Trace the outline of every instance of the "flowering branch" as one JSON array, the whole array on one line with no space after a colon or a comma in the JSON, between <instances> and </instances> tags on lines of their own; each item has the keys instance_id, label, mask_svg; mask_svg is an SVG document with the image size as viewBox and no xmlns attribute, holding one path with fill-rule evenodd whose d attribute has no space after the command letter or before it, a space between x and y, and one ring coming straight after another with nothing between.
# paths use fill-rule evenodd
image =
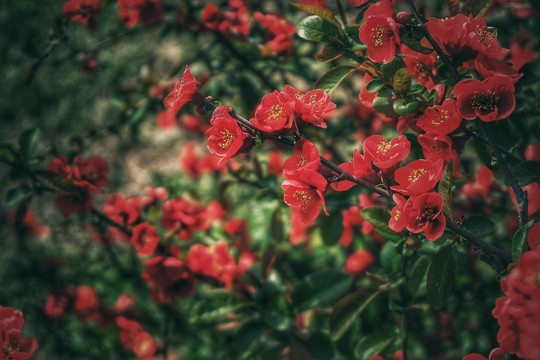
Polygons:
<instances>
[{"instance_id":1,"label":"flowering branch","mask_svg":"<svg viewBox=\"0 0 540 360\"><path fill-rule=\"evenodd\" d=\"M528 220L528 205L527 192L522 190L516 178L514 177L502 155L498 145L488 125L482 121L481 124L482 128L493 151L494 155L499 167L514 191L518 204L519 210L520 226L524 226ZM417 21L420 29L439 56L450 72L456 83L462 81L456 68L451 62L439 45L435 41L424 24L416 8L411 0L407 0L407 3L413 15Z\"/></svg>"}]
</instances>

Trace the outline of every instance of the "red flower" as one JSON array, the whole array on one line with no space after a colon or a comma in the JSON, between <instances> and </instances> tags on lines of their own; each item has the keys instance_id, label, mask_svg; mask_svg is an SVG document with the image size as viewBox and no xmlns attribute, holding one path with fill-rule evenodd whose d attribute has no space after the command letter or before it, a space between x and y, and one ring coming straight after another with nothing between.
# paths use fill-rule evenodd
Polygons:
<instances>
[{"instance_id":1,"label":"red flower","mask_svg":"<svg viewBox=\"0 0 540 360\"><path fill-rule=\"evenodd\" d=\"M291 95L295 100L295 112L298 114L302 121L309 123L322 128L326 128L327 126L323 117L331 111L335 109L336 105L330 101L330 96L322 89L312 90L304 94L298 91L289 85L285 85L285 93Z\"/></svg>"},{"instance_id":2,"label":"red flower","mask_svg":"<svg viewBox=\"0 0 540 360\"><path fill-rule=\"evenodd\" d=\"M437 239L443 234L446 224L446 218L442 213L443 201L442 197L438 193L432 192L428 192L409 198L403 210L406 218L406 226L408 230L414 233L424 232L427 239L433 241Z\"/></svg>"},{"instance_id":3,"label":"red flower","mask_svg":"<svg viewBox=\"0 0 540 360\"><path fill-rule=\"evenodd\" d=\"M495 75L489 77L482 81L474 79L468 79L460 81L454 88L454 94L457 100L457 108L463 118L472 120L478 117L485 122L489 122L499 120L507 117L513 112L515 107L514 86L512 81L508 76L502 75Z\"/></svg>"},{"instance_id":4,"label":"red flower","mask_svg":"<svg viewBox=\"0 0 540 360\"><path fill-rule=\"evenodd\" d=\"M153 254L159 242L159 237L156 228L152 226L146 222L137 225L133 228L133 232L131 238L131 243L134 245L138 252L138 255L143 256L147 256Z\"/></svg>"},{"instance_id":5,"label":"red flower","mask_svg":"<svg viewBox=\"0 0 540 360\"><path fill-rule=\"evenodd\" d=\"M306 139L299 139L295 144L293 150L295 155L286 160L283 165L283 171L286 176L295 172L301 169L316 171L318 170L320 163L320 155L318 150L316 146L310 141Z\"/></svg>"},{"instance_id":6,"label":"red flower","mask_svg":"<svg viewBox=\"0 0 540 360\"><path fill-rule=\"evenodd\" d=\"M431 191L440 179L444 170L443 165L443 160L438 160L434 162L422 159L411 161L406 167L400 168L395 171L395 180L400 185L390 186L392 190L399 192L404 195L415 195L425 193Z\"/></svg>"},{"instance_id":7,"label":"red flower","mask_svg":"<svg viewBox=\"0 0 540 360\"><path fill-rule=\"evenodd\" d=\"M98 156L93 156L86 159L79 156L75 158L73 168L73 174L75 179L87 182L89 185L91 190L100 192L100 188L108 186L109 182L108 176L109 168L107 162L102 158Z\"/></svg>"},{"instance_id":8,"label":"red flower","mask_svg":"<svg viewBox=\"0 0 540 360\"><path fill-rule=\"evenodd\" d=\"M397 232L403 231L406 226L406 217L404 213L406 204L407 204L407 200L401 195L397 193L393 195L393 199L396 204L392 210L390 220L388 226L393 230Z\"/></svg>"},{"instance_id":9,"label":"red flower","mask_svg":"<svg viewBox=\"0 0 540 360\"><path fill-rule=\"evenodd\" d=\"M57 197L55 203L58 208L63 216L68 217L72 213L80 214L81 215L89 213L91 210L93 202L93 198L88 184L82 184L78 187L78 191L76 194L60 193Z\"/></svg>"},{"instance_id":10,"label":"red flower","mask_svg":"<svg viewBox=\"0 0 540 360\"><path fill-rule=\"evenodd\" d=\"M207 220L207 214L206 209L202 205L191 203L180 197L175 198L167 201L163 204L162 211L162 217L161 224L165 229L177 232L179 237L184 240L189 240L195 231L205 230L208 229L211 224Z\"/></svg>"},{"instance_id":11,"label":"red flower","mask_svg":"<svg viewBox=\"0 0 540 360\"><path fill-rule=\"evenodd\" d=\"M176 116L176 112L172 109L168 109L164 111L159 111L157 117L157 125L160 130L166 130L174 127L178 125L178 122Z\"/></svg>"},{"instance_id":12,"label":"red flower","mask_svg":"<svg viewBox=\"0 0 540 360\"><path fill-rule=\"evenodd\" d=\"M284 197L284 202L294 208L300 209L303 223L312 223L318 215L320 211L319 205L322 205L326 215L328 215L325 205L323 193L326 191L327 183L326 179L318 172L307 170L300 170L288 176L281 186L285 192Z\"/></svg>"},{"instance_id":13,"label":"red flower","mask_svg":"<svg viewBox=\"0 0 540 360\"><path fill-rule=\"evenodd\" d=\"M480 54L493 58L503 58L509 53L509 49L502 48L495 34L488 29L485 19L481 16L473 17L470 15L466 24L467 26L467 43L470 48L476 51Z\"/></svg>"},{"instance_id":14,"label":"red flower","mask_svg":"<svg viewBox=\"0 0 540 360\"><path fill-rule=\"evenodd\" d=\"M211 3L207 3L202 11L201 16L204 26L210 29L214 30L218 28L219 24L223 19L224 15L222 11L215 4Z\"/></svg>"},{"instance_id":15,"label":"red flower","mask_svg":"<svg viewBox=\"0 0 540 360\"><path fill-rule=\"evenodd\" d=\"M165 107L174 111L175 112L179 111L182 106L188 102L192 100L193 95L197 92L197 84L201 84L192 76L188 66L186 64L185 70L183 76L176 84L174 88L165 98L163 102Z\"/></svg>"},{"instance_id":16,"label":"red flower","mask_svg":"<svg viewBox=\"0 0 540 360\"><path fill-rule=\"evenodd\" d=\"M231 286L233 281L237 276L237 269L234 258L232 256L228 251L228 244L222 241L208 247L198 244L192 245L186 258L186 263L193 272L214 278L222 282L227 286Z\"/></svg>"},{"instance_id":17,"label":"red flower","mask_svg":"<svg viewBox=\"0 0 540 360\"><path fill-rule=\"evenodd\" d=\"M444 135L420 134L418 137L418 141L422 148L424 156L428 161L434 162L440 159L446 162L448 162L454 157L459 160L456 152L452 150L452 139L449 137Z\"/></svg>"},{"instance_id":18,"label":"red flower","mask_svg":"<svg viewBox=\"0 0 540 360\"><path fill-rule=\"evenodd\" d=\"M63 295L47 295L45 304L43 310L50 318L55 319L61 318L66 312L67 308L69 304L69 300L67 296Z\"/></svg>"},{"instance_id":19,"label":"red flower","mask_svg":"<svg viewBox=\"0 0 540 360\"><path fill-rule=\"evenodd\" d=\"M505 360L505 355L504 351L500 348L496 348L491 351L489 355L489 359L487 359L483 356L479 354L476 353L470 354L464 357L463 360Z\"/></svg>"},{"instance_id":20,"label":"red flower","mask_svg":"<svg viewBox=\"0 0 540 360\"><path fill-rule=\"evenodd\" d=\"M20 310L8 307L4 307L0 305L0 332L9 330L14 329L20 330L24 325L24 320L22 311Z\"/></svg>"},{"instance_id":21,"label":"red flower","mask_svg":"<svg viewBox=\"0 0 540 360\"><path fill-rule=\"evenodd\" d=\"M346 262L345 269L346 272L354 276L358 276L362 274L370 267L374 260L373 256L366 250L361 249L355 252L349 256Z\"/></svg>"},{"instance_id":22,"label":"red flower","mask_svg":"<svg viewBox=\"0 0 540 360\"><path fill-rule=\"evenodd\" d=\"M426 109L422 115L417 120L416 124L427 133L443 135L450 134L459 127L462 119L456 108L456 99L447 99L440 105L435 105Z\"/></svg>"},{"instance_id":23,"label":"red flower","mask_svg":"<svg viewBox=\"0 0 540 360\"><path fill-rule=\"evenodd\" d=\"M295 100L291 95L275 90L274 92L264 96L261 103L257 108L255 112L255 118L250 119L250 122L258 129L266 132L283 131L290 133L294 131L293 126L295 118L294 116Z\"/></svg>"},{"instance_id":24,"label":"red flower","mask_svg":"<svg viewBox=\"0 0 540 360\"><path fill-rule=\"evenodd\" d=\"M405 135L402 135L394 138L388 143L382 136L376 135L372 135L365 139L363 146L365 153L373 160L373 164L382 170L390 168L407 157L410 151L410 144Z\"/></svg>"},{"instance_id":25,"label":"red flower","mask_svg":"<svg viewBox=\"0 0 540 360\"><path fill-rule=\"evenodd\" d=\"M388 0L384 0L380 2L372 5L366 11L364 15L365 22L361 26L359 32L359 37L362 42L368 46L368 55L369 59L375 62L382 62L387 63L391 62L394 57L396 50L396 45L400 45L400 39L398 27L393 10L392 6Z\"/></svg>"},{"instance_id":26,"label":"red flower","mask_svg":"<svg viewBox=\"0 0 540 360\"><path fill-rule=\"evenodd\" d=\"M119 17L126 27L133 27L140 21L147 26L151 25L159 21L163 16L164 12L160 0L118 0L119 13Z\"/></svg>"},{"instance_id":27,"label":"red flower","mask_svg":"<svg viewBox=\"0 0 540 360\"><path fill-rule=\"evenodd\" d=\"M148 196L147 196L142 199L142 203L145 205L151 205L156 203L167 198L168 197L168 193L166 189L164 187L160 187L154 188L147 186L146 188L145 186L145 191Z\"/></svg>"},{"instance_id":28,"label":"red flower","mask_svg":"<svg viewBox=\"0 0 540 360\"><path fill-rule=\"evenodd\" d=\"M0 333L0 349L2 349L2 352L0 352L0 358L3 359L9 360L13 359L20 360L28 359L34 356L34 351L38 348L38 344L34 336L24 340L20 331L16 329L12 329L4 333Z\"/></svg>"},{"instance_id":29,"label":"red flower","mask_svg":"<svg viewBox=\"0 0 540 360\"><path fill-rule=\"evenodd\" d=\"M262 26L266 28L275 36L282 35L286 35L286 36L295 34L296 30L296 26L288 23L283 15L278 13L272 14L264 14L258 11L254 11L253 15L257 22Z\"/></svg>"},{"instance_id":30,"label":"red flower","mask_svg":"<svg viewBox=\"0 0 540 360\"><path fill-rule=\"evenodd\" d=\"M540 359L540 345L538 341L540 334L540 267L540 246L522 254L518 262L507 277L501 281L501 288L505 296L498 299L492 314L497 320L500 327L497 337L497 341L504 352L514 354L520 358L534 360Z\"/></svg>"},{"instance_id":31,"label":"red flower","mask_svg":"<svg viewBox=\"0 0 540 360\"><path fill-rule=\"evenodd\" d=\"M514 67L498 61L491 57L483 55L479 55L473 60L464 63L464 67L468 68L472 68L476 70L484 79L494 75L502 74L507 76L511 78L514 84L524 75L518 72Z\"/></svg>"},{"instance_id":32,"label":"red flower","mask_svg":"<svg viewBox=\"0 0 540 360\"><path fill-rule=\"evenodd\" d=\"M219 106L214 112L211 119L212 126L205 134L208 138L207 148L214 155L221 157L218 165L237 155L240 151L249 152L254 144L253 138L246 133L243 132L235 119L230 116L228 108L224 106Z\"/></svg>"},{"instance_id":33,"label":"red flower","mask_svg":"<svg viewBox=\"0 0 540 360\"><path fill-rule=\"evenodd\" d=\"M67 159L65 155L60 155L59 157L52 160L50 162L47 168L47 170L48 170L66 177L67 178L69 177L71 173L71 169Z\"/></svg>"},{"instance_id":34,"label":"red flower","mask_svg":"<svg viewBox=\"0 0 540 360\"><path fill-rule=\"evenodd\" d=\"M353 161L350 163L344 163L339 165L339 167L357 178L363 178L365 179L371 177L376 174L371 165L371 160L368 154L361 155L358 149L355 149L353 153ZM349 190L352 186L357 185L351 181L346 180L344 181L340 181L337 183L332 183L332 188L337 191L344 191Z\"/></svg>"},{"instance_id":35,"label":"red flower","mask_svg":"<svg viewBox=\"0 0 540 360\"><path fill-rule=\"evenodd\" d=\"M293 208L290 215L290 219L291 227L289 237L289 242L293 245L298 245L303 243L308 240L308 230L310 226L309 223L306 223L302 220L303 218L302 212L300 208Z\"/></svg>"},{"instance_id":36,"label":"red flower","mask_svg":"<svg viewBox=\"0 0 540 360\"><path fill-rule=\"evenodd\" d=\"M83 285L76 288L75 297L73 309L79 316L84 318L89 316L97 310L98 306L97 298L95 290L91 286Z\"/></svg>"},{"instance_id":37,"label":"red flower","mask_svg":"<svg viewBox=\"0 0 540 360\"><path fill-rule=\"evenodd\" d=\"M128 225L132 224L136 222L140 216L142 201L141 199L137 197L126 199L123 195L119 194L111 194L107 196L107 200L105 205L103 209L106 214L114 221L120 224L124 225Z\"/></svg>"},{"instance_id":38,"label":"red flower","mask_svg":"<svg viewBox=\"0 0 540 360\"><path fill-rule=\"evenodd\" d=\"M156 350L156 345L154 340L151 335L144 331L140 331L134 339L134 343L132 349L136 356L140 359L147 359L151 358L154 354Z\"/></svg>"},{"instance_id":39,"label":"red flower","mask_svg":"<svg viewBox=\"0 0 540 360\"><path fill-rule=\"evenodd\" d=\"M195 290L196 284L196 279L191 271L182 261L176 257L168 256L158 256L145 262L146 269L142 276L143 280L147 283L150 289L150 294L153 301L159 304L163 304L170 301L174 305L175 300L180 297L185 297L190 295Z\"/></svg>"},{"instance_id":40,"label":"red flower","mask_svg":"<svg viewBox=\"0 0 540 360\"><path fill-rule=\"evenodd\" d=\"M93 30L97 30L97 24L95 20L95 16L99 14L101 10L101 6L99 0L71 0L64 3L62 9L64 14L68 17L73 21L82 23L86 25L89 29Z\"/></svg>"},{"instance_id":41,"label":"red flower","mask_svg":"<svg viewBox=\"0 0 540 360\"><path fill-rule=\"evenodd\" d=\"M278 151L269 151L269 156L267 170L267 174L275 174L277 179L280 177L284 169L284 162L282 157L282 153Z\"/></svg>"}]
</instances>

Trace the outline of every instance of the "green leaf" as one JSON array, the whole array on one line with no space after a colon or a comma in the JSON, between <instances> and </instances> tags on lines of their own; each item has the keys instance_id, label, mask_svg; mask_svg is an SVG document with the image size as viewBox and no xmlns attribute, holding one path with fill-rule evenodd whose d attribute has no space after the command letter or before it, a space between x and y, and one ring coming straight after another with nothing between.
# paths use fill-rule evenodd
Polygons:
<instances>
[{"instance_id":1,"label":"green leaf","mask_svg":"<svg viewBox=\"0 0 540 360\"><path fill-rule=\"evenodd\" d=\"M443 206L443 211L445 215L447 215L453 222L452 199L452 186L453 160L451 160L445 169L442 176L440 182L439 180L438 192L444 200Z\"/></svg>"},{"instance_id":2,"label":"green leaf","mask_svg":"<svg viewBox=\"0 0 540 360\"><path fill-rule=\"evenodd\" d=\"M318 80L315 85L315 88L320 89L324 89L330 96L333 92L345 78L357 70L358 70L358 67L354 65L343 65L332 68L320 78Z\"/></svg>"},{"instance_id":3,"label":"green leaf","mask_svg":"<svg viewBox=\"0 0 540 360\"><path fill-rule=\"evenodd\" d=\"M342 30L326 20L316 15L312 15L302 19L297 23L296 30L297 35L306 40L317 42L325 42L342 44L341 38L342 34Z\"/></svg>"},{"instance_id":4,"label":"green leaf","mask_svg":"<svg viewBox=\"0 0 540 360\"><path fill-rule=\"evenodd\" d=\"M484 237L494 232L495 227L494 223L488 218L480 215L473 215L468 218L464 220L462 224L465 229L469 232L480 238Z\"/></svg>"},{"instance_id":5,"label":"green leaf","mask_svg":"<svg viewBox=\"0 0 540 360\"><path fill-rule=\"evenodd\" d=\"M287 329L294 324L295 318L289 303L283 295L278 295L271 299L271 301L264 308L260 309L261 319L271 327L279 331L283 331Z\"/></svg>"},{"instance_id":6,"label":"green leaf","mask_svg":"<svg viewBox=\"0 0 540 360\"><path fill-rule=\"evenodd\" d=\"M428 269L431 262L431 256L423 255L416 261L411 270L407 285L412 298L413 300L419 295L419 291L422 283L425 281Z\"/></svg>"},{"instance_id":7,"label":"green leaf","mask_svg":"<svg viewBox=\"0 0 540 360\"><path fill-rule=\"evenodd\" d=\"M515 234L512 241L512 261L517 262L519 258L528 245L527 240L527 236L530 229L535 222L534 219L529 222L521 227Z\"/></svg>"},{"instance_id":8,"label":"green leaf","mask_svg":"<svg viewBox=\"0 0 540 360\"><path fill-rule=\"evenodd\" d=\"M475 17L484 15L490 7L493 0L467 0L462 9L461 10L461 14L465 15L467 16L471 14Z\"/></svg>"},{"instance_id":9,"label":"green leaf","mask_svg":"<svg viewBox=\"0 0 540 360\"><path fill-rule=\"evenodd\" d=\"M456 251L451 244L447 246L442 247L433 258L429 267L427 275L427 284L426 282L428 300L433 307L438 310L443 306L450 292L454 279L457 264Z\"/></svg>"},{"instance_id":10,"label":"green leaf","mask_svg":"<svg viewBox=\"0 0 540 360\"><path fill-rule=\"evenodd\" d=\"M431 48L428 48L422 45L422 39L425 38L423 33L419 30L412 28L407 28L407 31L400 36L401 42L405 44L410 48L418 52L425 54L429 54L435 51Z\"/></svg>"},{"instance_id":11,"label":"green leaf","mask_svg":"<svg viewBox=\"0 0 540 360\"><path fill-rule=\"evenodd\" d=\"M405 63L400 56L395 56L393 60L389 63L387 64L383 64L381 67L381 71L386 81L390 83L393 81L394 76L397 72L399 70L403 68L407 69L406 68L406 64Z\"/></svg>"},{"instance_id":12,"label":"green leaf","mask_svg":"<svg viewBox=\"0 0 540 360\"><path fill-rule=\"evenodd\" d=\"M325 244L330 246L335 245L338 241L340 237L343 232L343 217L341 211L335 211L330 213L330 215L322 217L321 225L320 226L322 239Z\"/></svg>"},{"instance_id":13,"label":"green leaf","mask_svg":"<svg viewBox=\"0 0 540 360\"><path fill-rule=\"evenodd\" d=\"M393 235L399 236L399 234L393 230L389 228L388 223L390 220L390 213L384 209L380 207L376 206L372 206L363 209L360 211L361 217L375 227L374 228L380 231L388 234Z\"/></svg>"},{"instance_id":14,"label":"green leaf","mask_svg":"<svg viewBox=\"0 0 540 360\"><path fill-rule=\"evenodd\" d=\"M412 95L409 95L404 98L398 99L394 101L393 105L393 109L395 113L401 116L405 116L414 113L418 107L418 103Z\"/></svg>"},{"instance_id":15,"label":"green leaf","mask_svg":"<svg viewBox=\"0 0 540 360\"><path fill-rule=\"evenodd\" d=\"M372 334L368 335L361 339L355 349L355 358L362 360L368 360L372 357L380 353L387 347L396 340L396 337L385 333L377 332Z\"/></svg>"},{"instance_id":16,"label":"green leaf","mask_svg":"<svg viewBox=\"0 0 540 360\"><path fill-rule=\"evenodd\" d=\"M394 101L393 98L394 94L393 90L386 87L383 87L375 98L372 103L374 110L388 117L398 117L398 116L393 109L393 105Z\"/></svg>"},{"instance_id":17,"label":"green leaf","mask_svg":"<svg viewBox=\"0 0 540 360\"><path fill-rule=\"evenodd\" d=\"M407 68L401 68L395 73L393 77L392 84L393 87L397 92L404 93L408 92L411 86L412 79L412 75L411 74Z\"/></svg>"},{"instance_id":18,"label":"green leaf","mask_svg":"<svg viewBox=\"0 0 540 360\"><path fill-rule=\"evenodd\" d=\"M321 360L334 359L334 351L332 342L328 335L325 335L321 333L314 333L310 338L301 342L309 354L313 359ZM299 360L306 360L306 357L300 357Z\"/></svg>"},{"instance_id":19,"label":"green leaf","mask_svg":"<svg viewBox=\"0 0 540 360\"><path fill-rule=\"evenodd\" d=\"M248 304L237 304L233 305L226 305L222 307L212 309L211 311L205 312L197 316L197 322L203 322L205 323L218 321L223 319L225 315L236 312L250 305Z\"/></svg>"},{"instance_id":20,"label":"green leaf","mask_svg":"<svg viewBox=\"0 0 540 360\"><path fill-rule=\"evenodd\" d=\"M385 82L381 79L380 78L376 78L372 80L366 85L366 91L370 93L373 93L377 92L385 86Z\"/></svg>"},{"instance_id":21,"label":"green leaf","mask_svg":"<svg viewBox=\"0 0 540 360\"><path fill-rule=\"evenodd\" d=\"M28 184L24 183L21 184L8 190L6 196L6 205L9 207L13 206L26 197L32 190L32 189Z\"/></svg>"},{"instance_id":22,"label":"green leaf","mask_svg":"<svg viewBox=\"0 0 540 360\"><path fill-rule=\"evenodd\" d=\"M317 15L330 23L334 25L344 33L343 29L341 28L341 24L336 17L333 12L326 8L321 6L310 5L304 4L295 3L291 3L291 5L303 10L313 15Z\"/></svg>"},{"instance_id":23,"label":"green leaf","mask_svg":"<svg viewBox=\"0 0 540 360\"><path fill-rule=\"evenodd\" d=\"M22 157L26 160L30 159L32 155L39 140L41 133L39 128L31 128L33 129L28 129L23 132L19 137L18 142L20 149L19 151Z\"/></svg>"},{"instance_id":24,"label":"green leaf","mask_svg":"<svg viewBox=\"0 0 540 360\"><path fill-rule=\"evenodd\" d=\"M512 172L517 180L521 186L525 186L532 183L540 182L540 161L526 161L516 165L512 168Z\"/></svg>"},{"instance_id":25,"label":"green leaf","mask_svg":"<svg viewBox=\"0 0 540 360\"><path fill-rule=\"evenodd\" d=\"M319 51L316 56L317 61L324 63L327 63L336 59L343 55L343 50L333 45L327 45Z\"/></svg>"},{"instance_id":26,"label":"green leaf","mask_svg":"<svg viewBox=\"0 0 540 360\"><path fill-rule=\"evenodd\" d=\"M417 83L413 83L411 86L410 90L407 92L410 94L419 94L423 92L427 89L422 85Z\"/></svg>"},{"instance_id":27,"label":"green leaf","mask_svg":"<svg viewBox=\"0 0 540 360\"><path fill-rule=\"evenodd\" d=\"M334 341L339 339L349 328L355 320L362 312L384 289L360 289L346 296L337 303L332 310L329 320L330 335Z\"/></svg>"},{"instance_id":28,"label":"green leaf","mask_svg":"<svg viewBox=\"0 0 540 360\"><path fill-rule=\"evenodd\" d=\"M399 269L401 258L401 254L397 252L396 248L396 244L391 242L386 242L384 246L383 246L379 255L380 261L383 268L388 274L392 275L396 273Z\"/></svg>"},{"instance_id":29,"label":"green leaf","mask_svg":"<svg viewBox=\"0 0 540 360\"><path fill-rule=\"evenodd\" d=\"M324 269L310 274L300 281L293 291L292 296L293 305L301 312L313 308L327 305L341 296L345 293L352 283L352 279L350 275L334 269Z\"/></svg>"},{"instance_id":30,"label":"green leaf","mask_svg":"<svg viewBox=\"0 0 540 360\"><path fill-rule=\"evenodd\" d=\"M450 16L452 17L458 15L460 11L460 1L458 0L446 0L446 1Z\"/></svg>"}]
</instances>

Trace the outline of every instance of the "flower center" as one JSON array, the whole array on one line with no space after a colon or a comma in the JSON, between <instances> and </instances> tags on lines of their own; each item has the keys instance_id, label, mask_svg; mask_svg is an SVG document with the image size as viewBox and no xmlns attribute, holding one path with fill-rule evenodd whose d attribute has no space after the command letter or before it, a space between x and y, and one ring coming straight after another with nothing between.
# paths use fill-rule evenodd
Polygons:
<instances>
[{"instance_id":1,"label":"flower center","mask_svg":"<svg viewBox=\"0 0 540 360\"><path fill-rule=\"evenodd\" d=\"M381 46L383 45L384 27L381 25L376 25L378 26L372 28L371 36L373 40L372 39L372 43L376 46Z\"/></svg>"},{"instance_id":2,"label":"flower center","mask_svg":"<svg viewBox=\"0 0 540 360\"><path fill-rule=\"evenodd\" d=\"M424 80L428 78L428 73L424 67L420 63L416 63L418 64L415 64L413 69L418 80Z\"/></svg>"},{"instance_id":3,"label":"flower center","mask_svg":"<svg viewBox=\"0 0 540 360\"><path fill-rule=\"evenodd\" d=\"M183 79L181 79L176 90L177 95L179 93L180 93L185 85L185 80Z\"/></svg>"},{"instance_id":4,"label":"flower center","mask_svg":"<svg viewBox=\"0 0 540 360\"><path fill-rule=\"evenodd\" d=\"M298 166L300 167L304 166L307 162L307 161L304 156L305 155L301 154L299 156Z\"/></svg>"},{"instance_id":5,"label":"flower center","mask_svg":"<svg viewBox=\"0 0 540 360\"><path fill-rule=\"evenodd\" d=\"M394 221L396 221L400 218L401 214L401 211L400 210L396 210L395 213L394 218L393 216Z\"/></svg>"},{"instance_id":6,"label":"flower center","mask_svg":"<svg viewBox=\"0 0 540 360\"><path fill-rule=\"evenodd\" d=\"M438 112L438 118L432 119L431 123L436 126L441 125L445 120L449 118L449 112L446 110L443 109Z\"/></svg>"},{"instance_id":7,"label":"flower center","mask_svg":"<svg viewBox=\"0 0 540 360\"><path fill-rule=\"evenodd\" d=\"M301 200L301 210L304 210L312 199L312 197L307 191L301 190L297 190L294 195L294 198Z\"/></svg>"},{"instance_id":8,"label":"flower center","mask_svg":"<svg viewBox=\"0 0 540 360\"><path fill-rule=\"evenodd\" d=\"M490 32L487 28L487 26L483 26L477 25L476 28L476 32L479 37L481 42L487 47L491 47L492 43L493 38L494 40L495 35Z\"/></svg>"},{"instance_id":9,"label":"flower center","mask_svg":"<svg viewBox=\"0 0 540 360\"><path fill-rule=\"evenodd\" d=\"M488 90L485 92L479 91L475 91L472 96L470 102L471 106L475 111L492 112L495 110L498 103L501 98L494 96L494 91Z\"/></svg>"},{"instance_id":10,"label":"flower center","mask_svg":"<svg viewBox=\"0 0 540 360\"><path fill-rule=\"evenodd\" d=\"M274 119L274 120L281 116L283 112L283 108L279 105L272 105L270 108L270 112L268 116L269 119Z\"/></svg>"},{"instance_id":11,"label":"flower center","mask_svg":"<svg viewBox=\"0 0 540 360\"><path fill-rule=\"evenodd\" d=\"M218 146L224 149L230 147L230 146L234 139L234 137L227 129L223 129L225 130L220 131L221 136L221 140L218 144Z\"/></svg>"},{"instance_id":12,"label":"flower center","mask_svg":"<svg viewBox=\"0 0 540 360\"><path fill-rule=\"evenodd\" d=\"M408 177L408 181L411 183L414 183L426 173L426 170L422 168L418 168L420 169L416 169L411 172Z\"/></svg>"},{"instance_id":13,"label":"flower center","mask_svg":"<svg viewBox=\"0 0 540 360\"><path fill-rule=\"evenodd\" d=\"M19 352L21 349L18 343L5 343L4 346L4 354L8 355L13 352Z\"/></svg>"}]
</instances>

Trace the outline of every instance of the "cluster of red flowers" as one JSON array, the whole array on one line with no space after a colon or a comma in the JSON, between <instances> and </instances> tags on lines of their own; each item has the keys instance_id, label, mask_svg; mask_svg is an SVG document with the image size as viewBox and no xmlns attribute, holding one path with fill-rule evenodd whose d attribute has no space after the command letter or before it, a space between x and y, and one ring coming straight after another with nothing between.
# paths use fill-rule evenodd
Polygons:
<instances>
[{"instance_id":1,"label":"cluster of red flowers","mask_svg":"<svg viewBox=\"0 0 540 360\"><path fill-rule=\"evenodd\" d=\"M250 21L249 10L244 4L243 0L229 0L229 6L230 10L223 10L212 3L207 3L202 13L202 17L203 25L208 29L217 30L229 36L244 37L249 35L250 31Z\"/></svg>"},{"instance_id":2,"label":"cluster of red flowers","mask_svg":"<svg viewBox=\"0 0 540 360\"><path fill-rule=\"evenodd\" d=\"M219 164L220 159L215 156L211 153L207 153L201 157L197 155L194 143L190 142L186 142L183 146L180 154L178 157L178 163L181 169L183 169L190 177L196 178L205 173L217 171L222 171L226 168L224 163Z\"/></svg>"},{"instance_id":3,"label":"cluster of red flowers","mask_svg":"<svg viewBox=\"0 0 540 360\"><path fill-rule=\"evenodd\" d=\"M127 293L120 296L112 307L102 304L99 300L95 290L91 287L87 285L82 285L75 288L69 286L65 287L61 292L48 295L44 307L45 313L52 319L57 320L72 312L80 319L87 322L95 322L99 324L100 328L106 329L115 324L120 332L120 340L123 347L134 352L137 357L141 359L148 359L153 356L156 350L156 345L154 340L151 335L146 332L136 319L138 317L133 297Z\"/></svg>"},{"instance_id":4,"label":"cluster of red flowers","mask_svg":"<svg viewBox=\"0 0 540 360\"><path fill-rule=\"evenodd\" d=\"M262 47L261 51L263 55L275 55L282 52L286 52L286 59L292 55L293 47L293 42L292 35L294 35L296 31L296 27L293 25L288 23L283 15L278 13L272 14L266 14L256 11L253 15L261 26L267 29L266 42Z\"/></svg>"},{"instance_id":5,"label":"cluster of red flowers","mask_svg":"<svg viewBox=\"0 0 540 360\"><path fill-rule=\"evenodd\" d=\"M505 297L498 298L493 313L499 324L500 328L497 339L504 352L514 354L521 358L532 360L540 360L540 345L538 341L540 333L540 246L522 254L519 260L508 276L501 281L501 287Z\"/></svg>"},{"instance_id":6,"label":"cluster of red flowers","mask_svg":"<svg viewBox=\"0 0 540 360\"><path fill-rule=\"evenodd\" d=\"M88 158L76 157L73 163L73 167L70 166L66 157L62 155L50 162L47 169L66 178L76 186L76 191L70 193L62 192L57 196L56 204L62 214L67 217L72 213L83 214L90 212L93 202L92 193L101 193L103 188L109 185L108 173L109 169L106 161L100 157L94 156Z\"/></svg>"},{"instance_id":7,"label":"cluster of red flowers","mask_svg":"<svg viewBox=\"0 0 540 360\"><path fill-rule=\"evenodd\" d=\"M24 320L22 312L17 309L0 306L0 360L10 360L14 359L21 360L32 358L38 346L37 340L33 336L24 340L21 331L24 324Z\"/></svg>"}]
</instances>

